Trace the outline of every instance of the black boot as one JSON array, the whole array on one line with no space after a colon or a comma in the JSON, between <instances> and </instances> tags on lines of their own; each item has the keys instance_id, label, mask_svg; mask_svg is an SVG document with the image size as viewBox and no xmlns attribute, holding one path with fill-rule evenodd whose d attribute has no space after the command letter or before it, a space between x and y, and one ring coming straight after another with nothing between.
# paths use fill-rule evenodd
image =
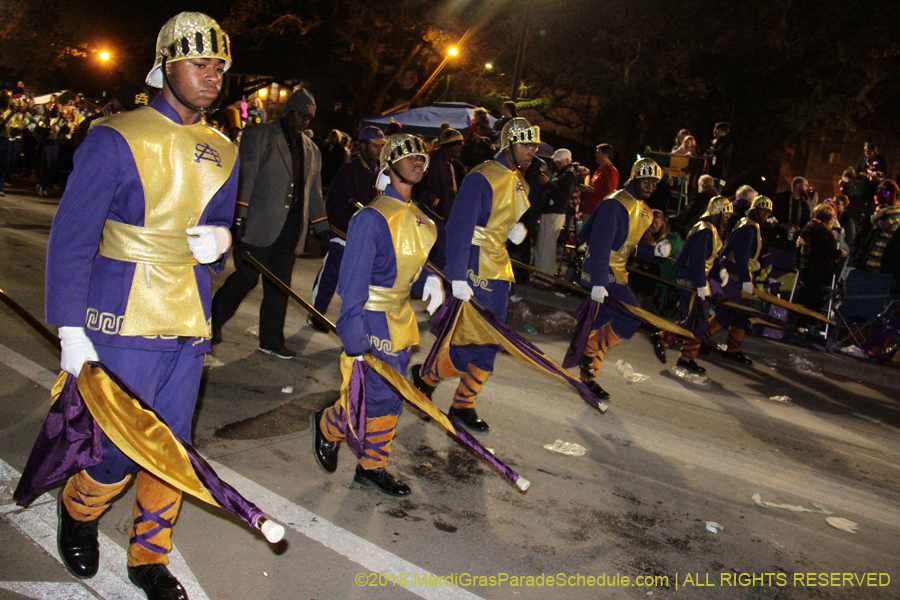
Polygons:
<instances>
[{"instance_id":1,"label":"black boot","mask_svg":"<svg viewBox=\"0 0 900 600\"><path fill-rule=\"evenodd\" d=\"M610 399L609 393L604 390L594 380L590 380L584 382L588 388L598 399L602 401L606 401Z\"/></svg>"},{"instance_id":2,"label":"black boot","mask_svg":"<svg viewBox=\"0 0 900 600\"><path fill-rule=\"evenodd\" d=\"M330 474L335 472L337 467L338 453L340 445L339 441L332 442L327 440L321 430L320 425L321 419L324 409L313 412L310 418L310 427L313 433L313 447L314 455L320 467L325 471Z\"/></svg>"},{"instance_id":3,"label":"black boot","mask_svg":"<svg viewBox=\"0 0 900 600\"><path fill-rule=\"evenodd\" d=\"M651 341L653 345L654 352L659 361L663 364L666 364L666 348L663 344L659 333L654 333L651 337Z\"/></svg>"},{"instance_id":4,"label":"black boot","mask_svg":"<svg viewBox=\"0 0 900 600\"><path fill-rule=\"evenodd\" d=\"M161 564L149 564L127 568L129 580L135 585L139 587L146 593L148 600L189 600L185 590L178 580L171 574L166 566Z\"/></svg>"},{"instance_id":5,"label":"black boot","mask_svg":"<svg viewBox=\"0 0 900 600\"><path fill-rule=\"evenodd\" d=\"M458 408L452 407L447 411L447 416L461 423L471 430L477 432L485 432L489 430L489 425L478 416L474 408Z\"/></svg>"},{"instance_id":6,"label":"black boot","mask_svg":"<svg viewBox=\"0 0 900 600\"><path fill-rule=\"evenodd\" d=\"M417 364L412 367L411 372L411 376L415 387L429 399L432 399L432 394L436 388L425 383L425 382L421 376L421 364Z\"/></svg>"},{"instance_id":7,"label":"black boot","mask_svg":"<svg viewBox=\"0 0 900 600\"><path fill-rule=\"evenodd\" d=\"M71 517L63 502L64 486L59 492L57 505L58 523L57 540L58 552L66 569L75 577L81 579L87 579L95 576L98 571L99 563L98 519L90 521L79 521Z\"/></svg>"},{"instance_id":8,"label":"black boot","mask_svg":"<svg viewBox=\"0 0 900 600\"><path fill-rule=\"evenodd\" d=\"M729 352L725 351L727 352L722 352L722 356L727 359L742 364L748 365L752 365L753 361L749 358L745 356L742 352L738 351L734 352Z\"/></svg>"},{"instance_id":9,"label":"black boot","mask_svg":"<svg viewBox=\"0 0 900 600\"><path fill-rule=\"evenodd\" d=\"M355 482L363 485L376 487L385 494L398 497L408 496L411 492L409 486L398 480L384 468L371 469L365 469L357 464L354 480Z\"/></svg>"},{"instance_id":10,"label":"black boot","mask_svg":"<svg viewBox=\"0 0 900 600\"><path fill-rule=\"evenodd\" d=\"M706 369L698 364L694 359L688 359L688 360L679 358L676 365L694 373L701 374L706 374Z\"/></svg>"}]
</instances>

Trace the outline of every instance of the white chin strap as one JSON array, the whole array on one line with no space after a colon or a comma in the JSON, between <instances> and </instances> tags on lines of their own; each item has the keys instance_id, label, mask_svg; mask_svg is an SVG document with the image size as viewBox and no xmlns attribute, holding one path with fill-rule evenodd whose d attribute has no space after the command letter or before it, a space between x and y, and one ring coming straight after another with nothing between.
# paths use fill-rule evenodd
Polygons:
<instances>
[{"instance_id":1,"label":"white chin strap","mask_svg":"<svg viewBox=\"0 0 900 600\"><path fill-rule=\"evenodd\" d=\"M383 192L390 183L390 179L386 172L382 170L377 177L375 186L377 190Z\"/></svg>"}]
</instances>

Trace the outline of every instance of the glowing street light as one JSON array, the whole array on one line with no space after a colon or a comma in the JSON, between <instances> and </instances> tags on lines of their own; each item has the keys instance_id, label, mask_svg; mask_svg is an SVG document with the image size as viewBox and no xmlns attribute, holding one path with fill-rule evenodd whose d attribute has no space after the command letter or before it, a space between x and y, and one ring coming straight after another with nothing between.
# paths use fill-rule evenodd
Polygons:
<instances>
[{"instance_id":1,"label":"glowing street light","mask_svg":"<svg viewBox=\"0 0 900 600\"><path fill-rule=\"evenodd\" d=\"M110 53L106 51L102 51L104 52L100 52L98 56L101 61L106 61L110 59Z\"/></svg>"},{"instance_id":2,"label":"glowing street light","mask_svg":"<svg viewBox=\"0 0 900 600\"><path fill-rule=\"evenodd\" d=\"M485 69L488 70L492 70L493 68L493 67L492 63L486 63L485 65Z\"/></svg>"},{"instance_id":3,"label":"glowing street light","mask_svg":"<svg viewBox=\"0 0 900 600\"><path fill-rule=\"evenodd\" d=\"M448 54L451 56L457 56L459 51L457 47L453 46L448 49Z\"/></svg>"},{"instance_id":4,"label":"glowing street light","mask_svg":"<svg viewBox=\"0 0 900 600\"><path fill-rule=\"evenodd\" d=\"M267 97L268 93L268 89L266 88L261 88L258 92L259 97L263 99Z\"/></svg>"}]
</instances>

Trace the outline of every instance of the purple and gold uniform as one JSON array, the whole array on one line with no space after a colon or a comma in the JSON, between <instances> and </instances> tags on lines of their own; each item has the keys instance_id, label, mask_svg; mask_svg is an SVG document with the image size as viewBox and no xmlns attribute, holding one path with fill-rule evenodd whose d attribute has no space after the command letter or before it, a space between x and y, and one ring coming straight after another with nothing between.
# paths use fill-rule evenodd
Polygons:
<instances>
[{"instance_id":1,"label":"purple and gold uniform","mask_svg":"<svg viewBox=\"0 0 900 600\"><path fill-rule=\"evenodd\" d=\"M237 187L237 147L203 121L198 114L195 123L183 123L179 112L160 94L149 106L97 120L74 156L75 166L54 219L48 246L46 273L46 321L60 326L65 364L66 344L61 328L78 330L92 348L98 359L154 408L176 435L189 440L205 354L210 350L211 271L221 271L225 258L220 247L212 264L199 264L186 229L226 230L232 223ZM91 577L96 571L96 561L82 558L79 539L64 538L64 519L94 523L134 473L138 472L128 555L129 577L148 565L168 563L171 529L180 507L181 492L144 471L117 448L104 433L102 462L69 478L60 497L60 546L65 566L79 577ZM199 13L181 13L165 24L157 42L157 62L147 81L162 87L161 63L166 56L171 63L195 57L219 60L216 66L225 71L230 65L227 36L211 18Z\"/></svg>"},{"instance_id":2,"label":"purple and gold uniform","mask_svg":"<svg viewBox=\"0 0 900 600\"><path fill-rule=\"evenodd\" d=\"M639 305L628 285L628 273L625 267L628 259L639 245L650 247L642 241L647 230L652 223L652 213L646 203L634 197L634 191L630 184L623 189L612 193L593 212L580 233L580 239L588 242L588 250L584 261L581 284L587 287L602 286L606 288L609 297L634 306ZM606 351L615 344L631 338L640 326L640 322L616 312L605 305L600 304L584 354L591 360L591 370L594 377L601 367ZM587 377L582 368L582 380Z\"/></svg>"},{"instance_id":3,"label":"purple and gold uniform","mask_svg":"<svg viewBox=\"0 0 900 600\"><path fill-rule=\"evenodd\" d=\"M697 290L704 288L709 291L708 276L714 265L719 252L722 247L722 242L716 227L707 220L703 219L692 227L675 263L678 282L681 286ZM685 328L687 319L696 302L702 315L709 315L709 301L685 289L678 289L683 319L679 325ZM697 339L684 339L680 359L684 361L693 360L699 352L701 342ZM660 339L664 347L670 347L677 343L677 337L669 332L659 332ZM705 318L690 331L699 338L706 335L707 323Z\"/></svg>"},{"instance_id":4,"label":"purple and gold uniform","mask_svg":"<svg viewBox=\"0 0 900 600\"><path fill-rule=\"evenodd\" d=\"M762 241L759 223L749 217L744 217L737 225L722 248L722 256L718 265L729 273L728 283L721 288L727 301L743 304L747 303L741 297L743 284L753 282L753 271L759 259ZM749 323L744 317L724 307L716 312L716 316L709 320L708 335L712 336L728 327L727 346L725 353L739 357L741 343Z\"/></svg>"},{"instance_id":5,"label":"purple and gold uniform","mask_svg":"<svg viewBox=\"0 0 900 600\"><path fill-rule=\"evenodd\" d=\"M411 347L419 343L418 327L410 301L411 293L420 294L426 277L433 274L424 264L436 238L435 225L412 203L406 201L390 184L383 194L353 216L348 227L345 255L341 267L337 290L342 302L336 329L348 356L370 352L402 374L406 373ZM365 451L358 464L364 469L373 470L386 466L397 420L402 408L402 400L372 369L366 373L366 430ZM343 440L347 432L347 416L339 402L325 410L318 424L325 438L331 442Z\"/></svg>"},{"instance_id":6,"label":"purple and gold uniform","mask_svg":"<svg viewBox=\"0 0 900 600\"><path fill-rule=\"evenodd\" d=\"M474 294L474 298L504 321L507 315L511 283L514 279L512 266L505 246L511 227L516 224L528 208L528 186L519 170L511 167L501 152L495 158L476 167L465 177L453 204L446 226L446 277L452 281L469 281ZM462 374L451 405L456 409L474 408L478 396L485 382L492 372L496 350L488 347L453 347L435 361L433 370L422 373L422 378L428 386L434 386L444 379Z\"/></svg>"},{"instance_id":7,"label":"purple and gold uniform","mask_svg":"<svg viewBox=\"0 0 900 600\"><path fill-rule=\"evenodd\" d=\"M231 226L237 182L237 152L232 142L201 121L184 126L177 113L160 94L148 107L98 120L75 156L75 167L53 222L47 253L46 282L46 321L61 326L84 327L101 360L155 408L178 435L188 438L199 385L204 355L210 351L211 267L198 264L188 247L185 228L200 225ZM104 462L88 471L100 483L118 482L139 468L104 436ZM218 273L224 266L224 256L211 266Z\"/></svg>"}]
</instances>

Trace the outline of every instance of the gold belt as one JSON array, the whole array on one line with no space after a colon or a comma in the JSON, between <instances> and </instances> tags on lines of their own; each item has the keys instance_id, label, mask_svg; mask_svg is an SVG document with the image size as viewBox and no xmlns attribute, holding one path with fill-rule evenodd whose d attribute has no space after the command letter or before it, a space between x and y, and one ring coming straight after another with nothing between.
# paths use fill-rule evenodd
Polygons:
<instances>
[{"instance_id":1,"label":"gold belt","mask_svg":"<svg viewBox=\"0 0 900 600\"><path fill-rule=\"evenodd\" d=\"M369 286L369 298L365 304L364 309L373 311L394 312L401 310L405 306L409 304L411 288L391 288L376 286Z\"/></svg>"},{"instance_id":2,"label":"gold belt","mask_svg":"<svg viewBox=\"0 0 900 600\"><path fill-rule=\"evenodd\" d=\"M192 254L187 242L187 234L182 230L174 230L156 229L125 224L107 219L102 232L99 250L100 255L111 259L135 263L155 265L190 266L199 264Z\"/></svg>"},{"instance_id":3,"label":"gold belt","mask_svg":"<svg viewBox=\"0 0 900 600\"><path fill-rule=\"evenodd\" d=\"M505 249L505 245L507 236L495 230L488 230L479 226L475 226L472 244L481 247L491 250Z\"/></svg>"}]
</instances>

